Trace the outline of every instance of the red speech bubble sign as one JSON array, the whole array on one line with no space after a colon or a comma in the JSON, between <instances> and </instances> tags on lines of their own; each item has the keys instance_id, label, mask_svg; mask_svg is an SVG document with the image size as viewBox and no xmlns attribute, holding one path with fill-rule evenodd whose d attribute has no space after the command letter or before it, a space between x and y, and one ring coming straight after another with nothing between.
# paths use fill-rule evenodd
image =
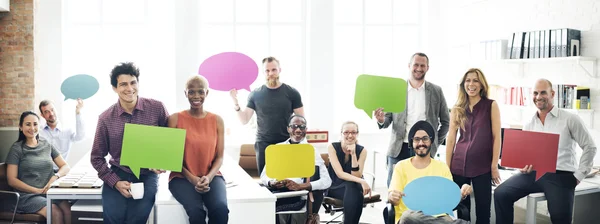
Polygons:
<instances>
[{"instance_id":1,"label":"red speech bubble sign","mask_svg":"<svg viewBox=\"0 0 600 224\"><path fill-rule=\"evenodd\" d=\"M533 168L536 172L536 181L547 172L554 173L556 172L557 157L558 152L559 136L558 134L545 133L540 132L516 130L512 129L505 129L504 134L504 140L502 150L501 164L506 167L521 168L525 167L527 165L533 165Z\"/></svg>"}]
</instances>

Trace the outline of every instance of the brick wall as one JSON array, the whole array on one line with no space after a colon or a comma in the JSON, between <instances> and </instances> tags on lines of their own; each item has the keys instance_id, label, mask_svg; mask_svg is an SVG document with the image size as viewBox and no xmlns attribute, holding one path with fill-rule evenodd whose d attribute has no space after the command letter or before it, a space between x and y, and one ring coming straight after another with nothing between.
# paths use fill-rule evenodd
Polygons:
<instances>
[{"instance_id":1,"label":"brick wall","mask_svg":"<svg viewBox=\"0 0 600 224\"><path fill-rule=\"evenodd\" d=\"M10 0L10 12L6 12L0 13L0 127L11 127L18 126L18 120L21 113L26 110L30 110L34 103L34 53L33 49L34 43L34 24L33 20L34 10L34 5L33 0Z\"/></svg>"}]
</instances>

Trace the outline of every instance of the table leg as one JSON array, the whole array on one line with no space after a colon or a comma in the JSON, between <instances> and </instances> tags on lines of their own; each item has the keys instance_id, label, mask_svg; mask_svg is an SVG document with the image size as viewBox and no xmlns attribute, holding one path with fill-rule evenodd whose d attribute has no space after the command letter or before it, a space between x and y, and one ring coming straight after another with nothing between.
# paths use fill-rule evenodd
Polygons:
<instances>
[{"instance_id":1,"label":"table leg","mask_svg":"<svg viewBox=\"0 0 600 224\"><path fill-rule=\"evenodd\" d=\"M47 215L46 217L47 223L51 223L52 217L51 219L52 210L51 212L52 206L52 200L50 196L49 198L47 194L47 207L46 205L47 211Z\"/></svg>"},{"instance_id":2,"label":"table leg","mask_svg":"<svg viewBox=\"0 0 600 224\"><path fill-rule=\"evenodd\" d=\"M535 224L536 222L537 206L537 202L535 198L528 196L527 196L526 215L526 223L529 224Z\"/></svg>"}]
</instances>

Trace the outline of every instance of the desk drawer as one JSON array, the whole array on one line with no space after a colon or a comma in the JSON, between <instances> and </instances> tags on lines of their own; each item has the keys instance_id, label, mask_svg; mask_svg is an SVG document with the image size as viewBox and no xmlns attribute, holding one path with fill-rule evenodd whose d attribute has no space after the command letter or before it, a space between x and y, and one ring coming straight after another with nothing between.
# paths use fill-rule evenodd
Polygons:
<instances>
[{"instance_id":1,"label":"desk drawer","mask_svg":"<svg viewBox=\"0 0 600 224\"><path fill-rule=\"evenodd\" d=\"M103 223L103 220L102 213L94 212L74 211L72 211L72 223L75 224L95 223Z\"/></svg>"}]
</instances>

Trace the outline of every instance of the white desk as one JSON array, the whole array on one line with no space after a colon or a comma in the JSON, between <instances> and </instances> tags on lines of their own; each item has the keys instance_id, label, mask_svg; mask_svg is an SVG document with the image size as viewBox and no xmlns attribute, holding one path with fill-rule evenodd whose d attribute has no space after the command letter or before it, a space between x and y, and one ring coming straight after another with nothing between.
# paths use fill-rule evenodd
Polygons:
<instances>
[{"instance_id":1,"label":"white desk","mask_svg":"<svg viewBox=\"0 0 600 224\"><path fill-rule=\"evenodd\" d=\"M227 182L233 181L236 186L227 188L227 199L229 211L229 223L275 223L275 207L276 197L267 189L258 185L230 156L225 155L223 164L220 170ZM154 220L156 224L169 223L189 223L188 217L183 207L171 194L168 188L168 174L162 174L159 180L159 186L154 209Z\"/></svg>"},{"instance_id":2,"label":"white desk","mask_svg":"<svg viewBox=\"0 0 600 224\"><path fill-rule=\"evenodd\" d=\"M52 188L48 190L46 197L47 197L47 220L51 220L52 208L52 200L67 200L90 199L94 199L98 200L102 199L102 188ZM96 173L96 171L92 166L90 162L90 153L88 152L75 166L71 167L71 172L78 172L83 171L92 172Z\"/></svg>"}]
</instances>

